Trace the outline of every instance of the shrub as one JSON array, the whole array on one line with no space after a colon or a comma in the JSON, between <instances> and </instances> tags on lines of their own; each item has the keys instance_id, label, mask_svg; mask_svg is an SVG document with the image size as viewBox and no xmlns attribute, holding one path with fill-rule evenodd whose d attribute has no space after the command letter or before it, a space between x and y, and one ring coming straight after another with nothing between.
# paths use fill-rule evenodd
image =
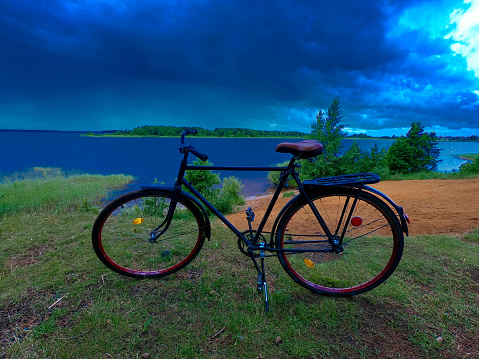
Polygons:
<instances>
[{"instance_id":1,"label":"shrub","mask_svg":"<svg viewBox=\"0 0 479 359\"><path fill-rule=\"evenodd\" d=\"M207 170L197 170L193 171L188 171L185 176L185 179L189 182L209 201L221 212L224 214L228 214L234 211L236 206L244 204L244 200L240 193L244 186L241 183L237 178L233 177L224 178L222 182L219 176L220 175ZM208 161L202 161L198 159L192 163L195 165L199 165L212 166L213 164Z\"/></svg>"},{"instance_id":2,"label":"shrub","mask_svg":"<svg viewBox=\"0 0 479 359\"><path fill-rule=\"evenodd\" d=\"M276 171L270 171L272 172L268 172L268 179L273 185L278 186L281 173L282 172ZM288 187L295 187L296 185L295 181L291 176L288 181ZM289 162L290 161L285 161L287 162L280 163L275 166L279 167L284 167L288 166Z\"/></svg>"},{"instance_id":3,"label":"shrub","mask_svg":"<svg viewBox=\"0 0 479 359\"><path fill-rule=\"evenodd\" d=\"M386 157L387 149L379 149L376 143L369 152L360 148L357 142L355 140L348 150L340 157L340 174L347 174L363 172L383 172L387 169L385 157Z\"/></svg>"},{"instance_id":4,"label":"shrub","mask_svg":"<svg viewBox=\"0 0 479 359\"><path fill-rule=\"evenodd\" d=\"M294 191L290 191L288 192L284 192L283 194L283 198L293 197L295 196L295 192Z\"/></svg>"},{"instance_id":5,"label":"shrub","mask_svg":"<svg viewBox=\"0 0 479 359\"><path fill-rule=\"evenodd\" d=\"M470 162L466 163L460 166L460 173L466 175L468 175L479 174L479 158L477 158Z\"/></svg>"},{"instance_id":6,"label":"shrub","mask_svg":"<svg viewBox=\"0 0 479 359\"><path fill-rule=\"evenodd\" d=\"M210 201L213 201L214 198L218 196L219 188L213 187L222 183L218 174L211 172L213 171L203 170L198 170L196 171L187 171L185 175L185 179L193 185L204 197ZM208 161L202 161L198 159L193 162L193 165L212 166L213 164Z\"/></svg>"},{"instance_id":7,"label":"shrub","mask_svg":"<svg viewBox=\"0 0 479 359\"><path fill-rule=\"evenodd\" d=\"M245 203L244 199L240 194L241 190L245 187L241 183L236 177L230 176L231 177L224 178L222 182L222 186L219 192L219 194L214 204L217 209L224 214L232 213L235 209L236 206L242 205Z\"/></svg>"}]
</instances>

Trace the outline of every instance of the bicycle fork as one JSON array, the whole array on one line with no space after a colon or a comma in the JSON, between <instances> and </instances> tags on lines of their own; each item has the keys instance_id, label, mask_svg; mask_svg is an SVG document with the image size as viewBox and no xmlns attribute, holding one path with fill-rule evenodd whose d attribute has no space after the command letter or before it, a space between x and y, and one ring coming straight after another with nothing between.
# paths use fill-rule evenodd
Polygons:
<instances>
[{"instance_id":1,"label":"bicycle fork","mask_svg":"<svg viewBox=\"0 0 479 359\"><path fill-rule=\"evenodd\" d=\"M165 218L162 223L150 232L150 236L149 241L152 243L156 242L157 239L166 232L170 225L178 202L178 196L180 192L180 188L175 188L174 194L170 201L167 214Z\"/></svg>"}]
</instances>

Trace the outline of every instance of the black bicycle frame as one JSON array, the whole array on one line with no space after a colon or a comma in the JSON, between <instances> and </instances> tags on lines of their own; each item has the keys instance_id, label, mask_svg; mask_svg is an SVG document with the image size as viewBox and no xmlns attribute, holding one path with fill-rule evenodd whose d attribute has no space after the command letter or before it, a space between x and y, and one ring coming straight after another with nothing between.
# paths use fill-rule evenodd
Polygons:
<instances>
[{"instance_id":1,"label":"black bicycle frame","mask_svg":"<svg viewBox=\"0 0 479 359\"><path fill-rule=\"evenodd\" d=\"M271 237L269 248L257 244L261 234L282 190L285 186L290 175L293 177L298 186L299 192L303 195L324 231L329 243L335 247L341 244L346 228L338 239L339 224L334 235L330 231L319 212L307 195L299 178L299 174L294 170L300 166L295 164L296 159L293 157L287 166L279 167L223 166L189 165L187 162L189 152L192 152L199 157L197 151L191 146L185 147L182 140L182 146L179 151L184 154L175 184L175 193L171 201L168 215L164 222L155 230L155 234L152 240L156 240L163 233L167 230L171 221L177 202L177 197L184 185L188 189L237 236L243 240L252 250L260 249L275 252L302 252L307 251L302 249L290 249L284 250L273 248L273 238ZM282 172L280 176L280 180L266 211L251 242L232 224L200 193L184 178L185 172L189 170L248 171L271 171ZM308 249L307 252L324 252L333 250L316 250ZM164 224L166 226L158 233L156 233ZM348 217L350 217L353 210L352 208Z\"/></svg>"}]
</instances>

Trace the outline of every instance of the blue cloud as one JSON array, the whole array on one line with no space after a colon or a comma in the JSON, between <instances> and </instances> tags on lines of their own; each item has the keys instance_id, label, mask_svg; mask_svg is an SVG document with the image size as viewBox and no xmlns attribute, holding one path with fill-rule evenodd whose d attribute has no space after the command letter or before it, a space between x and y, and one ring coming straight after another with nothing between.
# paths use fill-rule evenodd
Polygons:
<instances>
[{"instance_id":1,"label":"blue cloud","mask_svg":"<svg viewBox=\"0 0 479 359\"><path fill-rule=\"evenodd\" d=\"M149 123L196 125L207 127L246 127L309 130L315 109L327 107L334 96L341 96L345 122L366 130L407 127L412 121L420 120L427 126L442 126L453 129L464 127L477 128L478 103L474 91L478 90L479 80L467 66L466 60L451 50L449 15L454 9L454 2L389 1L365 2L349 1L239 1L221 2L199 1L20 1L0 3L0 66L3 72L0 87L0 128L106 129L131 127Z\"/></svg>"}]
</instances>

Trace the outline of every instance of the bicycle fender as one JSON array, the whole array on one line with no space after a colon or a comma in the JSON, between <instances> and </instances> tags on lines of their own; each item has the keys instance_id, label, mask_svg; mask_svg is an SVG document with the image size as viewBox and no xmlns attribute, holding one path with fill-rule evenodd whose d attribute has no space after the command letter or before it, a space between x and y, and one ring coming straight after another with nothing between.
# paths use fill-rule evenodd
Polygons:
<instances>
[{"instance_id":1,"label":"bicycle fender","mask_svg":"<svg viewBox=\"0 0 479 359\"><path fill-rule=\"evenodd\" d=\"M209 217L206 211L199 201L193 196L186 192L182 190L179 194L181 198L185 200L185 202L189 202L198 209L200 210L203 215L204 222L205 228L205 236L209 241L211 237L211 226L210 222ZM161 190L169 192L174 192L176 188L172 187L162 186L149 185L140 186L141 189L146 190Z\"/></svg>"},{"instance_id":2,"label":"bicycle fender","mask_svg":"<svg viewBox=\"0 0 479 359\"><path fill-rule=\"evenodd\" d=\"M401 222L401 226L404 233L405 233L407 237L409 233L408 229L408 225L409 219L405 213L403 207L399 206L386 195L378 190L369 186L363 186L362 189L369 192L370 192L384 199L395 210L399 216Z\"/></svg>"},{"instance_id":3,"label":"bicycle fender","mask_svg":"<svg viewBox=\"0 0 479 359\"><path fill-rule=\"evenodd\" d=\"M355 188L358 190L363 190L371 193L383 199L395 210L399 217L401 223L401 227L404 233L408 236L409 234L408 225L409 219L404 212L403 208L399 206L386 195L378 190L369 186L365 185L358 186L343 186L346 188ZM319 186L314 188L314 192L317 193L319 187L320 190L327 191L328 187L326 186L322 188Z\"/></svg>"},{"instance_id":4,"label":"bicycle fender","mask_svg":"<svg viewBox=\"0 0 479 359\"><path fill-rule=\"evenodd\" d=\"M399 217L401 223L401 227L404 233L408 236L409 234L408 225L409 219L404 212L403 208L399 206L387 196L383 193L369 186L364 185L359 187L354 187L348 186L345 188L355 188L359 190L364 190L380 197L386 201L397 213ZM301 200L305 197L300 193L299 193L285 205L278 215L273 225L271 235L273 240L279 222L288 208L296 202ZM320 191L327 192L329 187L320 188L322 187L315 187L314 191L308 190L305 191L307 194L312 192L317 193Z\"/></svg>"}]
</instances>

